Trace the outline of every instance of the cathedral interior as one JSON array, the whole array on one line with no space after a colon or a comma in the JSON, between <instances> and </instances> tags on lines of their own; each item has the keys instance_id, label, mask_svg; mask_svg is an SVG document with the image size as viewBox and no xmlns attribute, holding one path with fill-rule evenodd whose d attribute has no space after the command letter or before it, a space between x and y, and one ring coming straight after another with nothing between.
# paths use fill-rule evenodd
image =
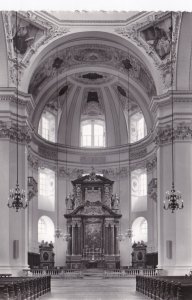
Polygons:
<instances>
[{"instance_id":1,"label":"cathedral interior","mask_svg":"<svg viewBox=\"0 0 192 300\"><path fill-rule=\"evenodd\" d=\"M178 276L190 276L192 269L192 184L192 62L192 36L189 29L192 25L192 16L191 12L167 11L76 12L56 11L0 11L0 161L2 177L0 184L0 237L2 242L0 246L0 274L11 274L15 276L49 274L61 276L68 270L78 275L83 271L105 272L106 276L116 270L122 274L141 274L140 270L155 271L149 275ZM141 291L138 283L137 290Z\"/></svg>"}]
</instances>

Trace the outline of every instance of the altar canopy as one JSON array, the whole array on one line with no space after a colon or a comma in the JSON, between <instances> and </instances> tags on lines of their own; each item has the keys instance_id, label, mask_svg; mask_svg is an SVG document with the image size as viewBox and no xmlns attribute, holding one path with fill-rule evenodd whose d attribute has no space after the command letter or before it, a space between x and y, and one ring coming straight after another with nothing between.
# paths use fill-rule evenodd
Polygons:
<instances>
[{"instance_id":1,"label":"altar canopy","mask_svg":"<svg viewBox=\"0 0 192 300\"><path fill-rule=\"evenodd\" d=\"M120 256L118 244L119 225L119 221L121 217L120 208L120 201L117 195L113 195L113 186L114 182L92 171L89 175L82 176L72 182L73 188L73 194L70 194L66 199L66 213L64 216L67 220L67 228L69 236L66 260L66 263L69 268L80 268L84 267L91 268L118 268L120 265Z\"/></svg>"}]
</instances>

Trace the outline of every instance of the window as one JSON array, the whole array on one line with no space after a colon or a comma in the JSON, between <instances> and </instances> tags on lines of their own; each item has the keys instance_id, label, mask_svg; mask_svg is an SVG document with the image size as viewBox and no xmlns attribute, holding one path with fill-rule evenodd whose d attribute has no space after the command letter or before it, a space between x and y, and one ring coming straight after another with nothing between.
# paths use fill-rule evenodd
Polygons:
<instances>
[{"instance_id":1,"label":"window","mask_svg":"<svg viewBox=\"0 0 192 300\"><path fill-rule=\"evenodd\" d=\"M101 120L95 120L91 119L91 120L82 121L81 124L81 146L84 147L105 147L105 122Z\"/></svg>"},{"instance_id":2,"label":"window","mask_svg":"<svg viewBox=\"0 0 192 300\"><path fill-rule=\"evenodd\" d=\"M43 210L50 211L54 211L55 207L55 172L49 169L43 169L39 168L38 179L38 187L39 185L38 194L38 208Z\"/></svg>"},{"instance_id":3,"label":"window","mask_svg":"<svg viewBox=\"0 0 192 300\"><path fill-rule=\"evenodd\" d=\"M42 241L47 242L53 242L55 241L54 232L54 224L53 222L50 218L46 216L43 216L39 219L38 224L38 242L41 243Z\"/></svg>"},{"instance_id":4,"label":"window","mask_svg":"<svg viewBox=\"0 0 192 300\"><path fill-rule=\"evenodd\" d=\"M147 210L147 176L146 169L138 169L131 172L131 202L132 212L136 212L145 211Z\"/></svg>"},{"instance_id":5,"label":"window","mask_svg":"<svg viewBox=\"0 0 192 300\"><path fill-rule=\"evenodd\" d=\"M51 113L47 111L44 111L42 115L39 124L38 133L45 139L49 141L54 142L56 141L55 126L56 128L56 120L55 116Z\"/></svg>"},{"instance_id":6,"label":"window","mask_svg":"<svg viewBox=\"0 0 192 300\"><path fill-rule=\"evenodd\" d=\"M140 112L138 112L134 114L130 117L130 143L134 143L134 142L138 141L146 136L147 132L146 129L146 125L143 114Z\"/></svg>"},{"instance_id":7,"label":"window","mask_svg":"<svg viewBox=\"0 0 192 300\"><path fill-rule=\"evenodd\" d=\"M135 219L132 225L132 229L133 235L132 240L133 244L134 242L138 242L142 241L147 242L148 240L148 227L147 220L143 217L139 217Z\"/></svg>"}]
</instances>

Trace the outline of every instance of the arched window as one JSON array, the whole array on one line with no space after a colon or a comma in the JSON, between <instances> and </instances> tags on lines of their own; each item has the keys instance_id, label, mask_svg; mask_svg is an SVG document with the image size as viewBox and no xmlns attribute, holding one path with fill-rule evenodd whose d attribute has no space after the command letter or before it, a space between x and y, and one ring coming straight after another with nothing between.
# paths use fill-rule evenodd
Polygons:
<instances>
[{"instance_id":1,"label":"arched window","mask_svg":"<svg viewBox=\"0 0 192 300\"><path fill-rule=\"evenodd\" d=\"M53 221L47 216L41 216L38 222L38 242L41 243L43 239L44 241L45 242L54 242L55 240L54 234L55 230Z\"/></svg>"},{"instance_id":2,"label":"arched window","mask_svg":"<svg viewBox=\"0 0 192 300\"><path fill-rule=\"evenodd\" d=\"M138 141L146 136L147 133L145 120L143 115L142 112L135 112L130 118L130 143L134 143L134 142Z\"/></svg>"},{"instance_id":3,"label":"arched window","mask_svg":"<svg viewBox=\"0 0 192 300\"><path fill-rule=\"evenodd\" d=\"M145 211L147 210L147 174L146 169L138 169L131 172L131 204L132 212L136 212Z\"/></svg>"},{"instance_id":4,"label":"arched window","mask_svg":"<svg viewBox=\"0 0 192 300\"><path fill-rule=\"evenodd\" d=\"M91 119L89 120L85 120L81 122L81 146L84 147L105 147L105 123L103 120Z\"/></svg>"},{"instance_id":5,"label":"arched window","mask_svg":"<svg viewBox=\"0 0 192 300\"><path fill-rule=\"evenodd\" d=\"M133 244L134 242L138 242L142 241L147 242L148 240L148 229L147 220L143 217L139 217L135 219L132 225L132 229L133 235L132 240Z\"/></svg>"},{"instance_id":6,"label":"arched window","mask_svg":"<svg viewBox=\"0 0 192 300\"><path fill-rule=\"evenodd\" d=\"M54 142L56 141L56 119L55 115L47 111L44 111L41 116L41 118L39 124L38 133L45 139L49 141Z\"/></svg>"},{"instance_id":7,"label":"arched window","mask_svg":"<svg viewBox=\"0 0 192 300\"><path fill-rule=\"evenodd\" d=\"M49 169L45 168L39 168L38 173L38 208L43 210L50 211L54 211L55 209L55 172Z\"/></svg>"}]
</instances>

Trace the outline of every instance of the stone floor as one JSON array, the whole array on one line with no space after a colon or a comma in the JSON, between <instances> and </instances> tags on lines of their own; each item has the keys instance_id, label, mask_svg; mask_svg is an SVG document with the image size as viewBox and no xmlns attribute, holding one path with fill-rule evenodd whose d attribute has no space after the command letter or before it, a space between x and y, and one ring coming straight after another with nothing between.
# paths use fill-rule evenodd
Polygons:
<instances>
[{"instance_id":1,"label":"stone floor","mask_svg":"<svg viewBox=\"0 0 192 300\"><path fill-rule=\"evenodd\" d=\"M82 300L140 300L149 299L149 298L135 291L135 279L130 278L116 279L104 279L98 278L90 279L73 279L69 280L57 279L52 279L51 293L45 295L40 298L46 300L55 299L60 300L58 299L69 300L77 300L75 299Z\"/></svg>"}]
</instances>

